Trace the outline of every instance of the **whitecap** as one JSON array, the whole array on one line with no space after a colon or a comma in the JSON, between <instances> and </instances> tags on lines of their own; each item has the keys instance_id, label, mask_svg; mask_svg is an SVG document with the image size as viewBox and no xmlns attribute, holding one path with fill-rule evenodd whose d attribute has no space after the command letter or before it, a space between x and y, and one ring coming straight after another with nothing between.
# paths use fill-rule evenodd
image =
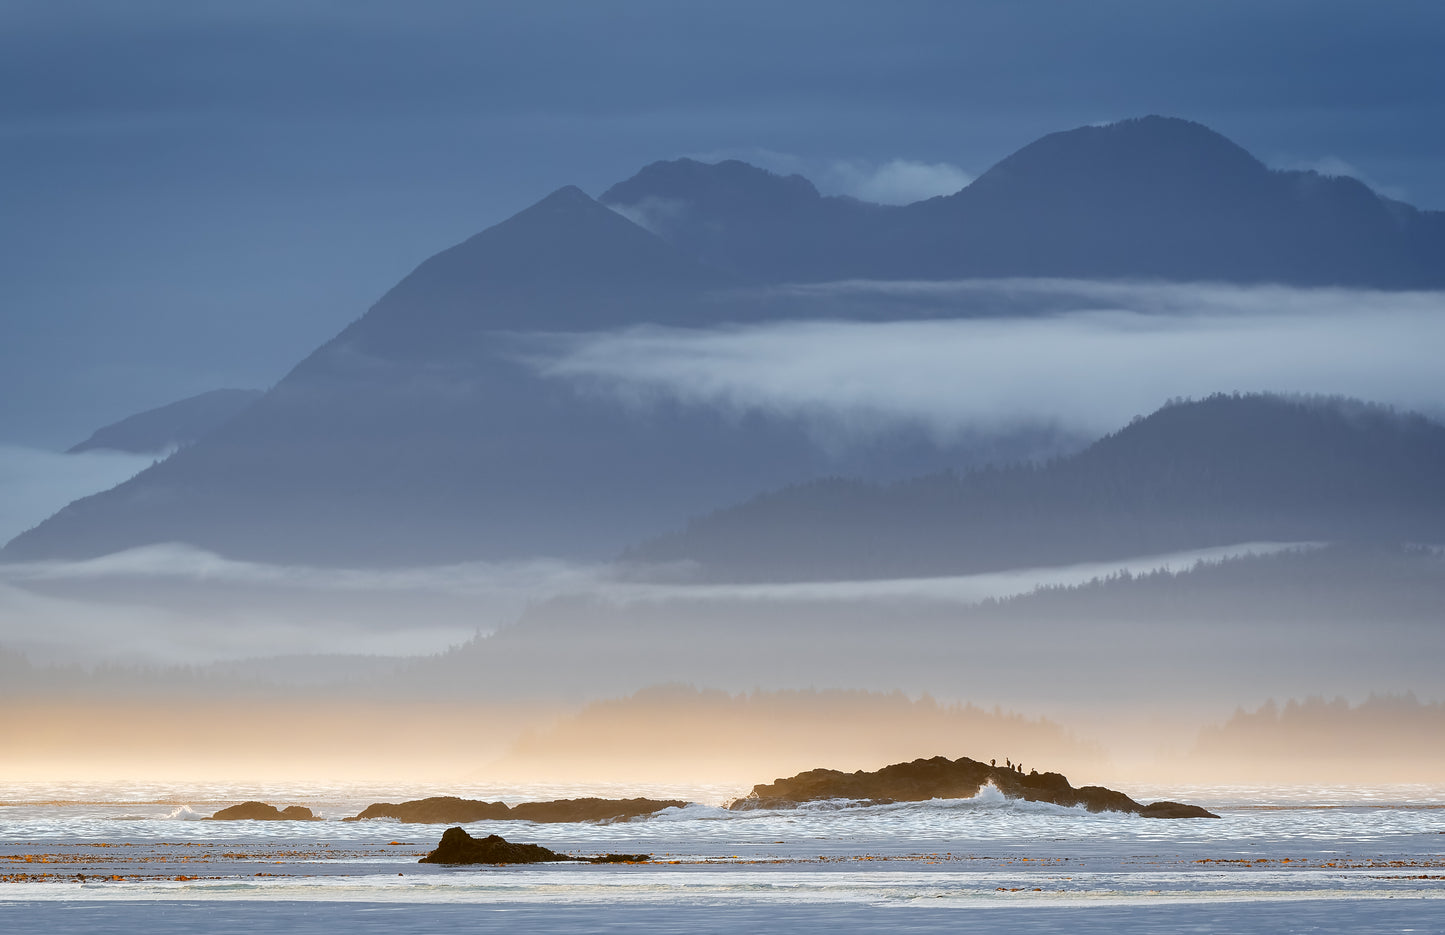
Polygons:
<instances>
[{"instance_id":1,"label":"whitecap","mask_svg":"<svg viewBox=\"0 0 1445 935\"><path fill-rule=\"evenodd\" d=\"M197 812L188 805L181 805L173 810L164 817L168 819L189 821L200 820L209 820L211 815Z\"/></svg>"}]
</instances>

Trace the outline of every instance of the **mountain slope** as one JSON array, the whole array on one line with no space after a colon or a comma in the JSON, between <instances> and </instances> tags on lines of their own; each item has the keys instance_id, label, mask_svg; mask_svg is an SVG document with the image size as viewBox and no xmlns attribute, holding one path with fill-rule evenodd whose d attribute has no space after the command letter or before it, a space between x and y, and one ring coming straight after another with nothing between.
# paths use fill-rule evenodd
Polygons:
<instances>
[{"instance_id":1,"label":"mountain slope","mask_svg":"<svg viewBox=\"0 0 1445 935\"><path fill-rule=\"evenodd\" d=\"M190 444L231 418L263 395L261 390L217 389L133 415L98 429L87 439L69 449L68 454L101 449L147 454L159 454L178 446Z\"/></svg>"},{"instance_id":2,"label":"mountain slope","mask_svg":"<svg viewBox=\"0 0 1445 935\"><path fill-rule=\"evenodd\" d=\"M94 556L146 544L181 541L236 557L278 562L395 565L547 555L604 558L625 543L656 534L695 513L779 484L837 469L866 470L867 451L840 463L792 423L691 409L663 400L631 401L539 375L531 360L535 347L516 332L593 330L640 322L695 324L730 318L732 276L708 268L575 189L563 189L516 216L423 263L361 318L299 364L265 396L213 434L112 490L74 502L0 551L5 560ZM929 446L909 462L941 466L952 458Z\"/></svg>"},{"instance_id":3,"label":"mountain slope","mask_svg":"<svg viewBox=\"0 0 1445 935\"><path fill-rule=\"evenodd\" d=\"M788 488L692 521L683 532L637 547L629 557L646 562L693 561L711 578L753 580L836 579L966 573L1109 559L1245 542L1337 540L1445 542L1445 428L1420 417L1348 401L1219 395L1197 402L1172 404L1071 456L1045 464L930 476L888 487L837 479Z\"/></svg>"},{"instance_id":4,"label":"mountain slope","mask_svg":"<svg viewBox=\"0 0 1445 935\"><path fill-rule=\"evenodd\" d=\"M701 294L735 284L734 277L702 263L567 185L514 216L427 260L388 292L364 316L337 339L359 341L368 353L396 356L450 351L460 337L495 331L565 331L588 330L647 321L665 324L696 324L707 315L697 305Z\"/></svg>"}]
</instances>

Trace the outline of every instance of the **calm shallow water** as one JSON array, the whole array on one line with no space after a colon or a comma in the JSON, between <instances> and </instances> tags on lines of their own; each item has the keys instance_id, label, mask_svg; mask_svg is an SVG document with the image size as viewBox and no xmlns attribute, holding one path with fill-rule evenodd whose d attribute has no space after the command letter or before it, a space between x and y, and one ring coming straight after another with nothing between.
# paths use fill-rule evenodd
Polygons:
<instances>
[{"instance_id":1,"label":"calm shallow water","mask_svg":"<svg viewBox=\"0 0 1445 935\"><path fill-rule=\"evenodd\" d=\"M531 931L604 931L636 925L679 931L755 931L768 919L793 932L813 928L984 931L1004 919L1013 931L1256 931L1445 931L1445 788L1288 789L1205 788L1140 790L1140 799L1172 798L1211 806L1223 819L1167 821L1006 800L990 787L972 799L861 807L834 802L785 811L728 812L719 805L738 790L588 786L433 788L323 786L0 784L0 920L46 932L110 930L199 931L253 930L316 931L342 924L361 930L426 931L461 923L480 930L525 922ZM372 803L443 793L514 802L590 794L613 796L648 794L709 802L639 820L607 824L474 823L467 829L583 855L616 851L653 854L654 862L635 865L451 868L417 864L446 826L339 821ZM246 799L307 805L327 820L315 822L213 822L200 820L222 806Z\"/></svg>"}]
</instances>

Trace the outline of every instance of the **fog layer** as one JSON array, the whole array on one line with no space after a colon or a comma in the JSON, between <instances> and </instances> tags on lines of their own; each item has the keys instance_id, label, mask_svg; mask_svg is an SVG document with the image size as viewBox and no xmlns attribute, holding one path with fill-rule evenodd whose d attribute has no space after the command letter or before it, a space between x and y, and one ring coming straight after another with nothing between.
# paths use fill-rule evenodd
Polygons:
<instances>
[{"instance_id":1,"label":"fog layer","mask_svg":"<svg viewBox=\"0 0 1445 935\"><path fill-rule=\"evenodd\" d=\"M1027 593L1035 588L1076 585L1111 575L1182 569L1239 555L1262 555L1302 544L1246 543L1233 546L1115 561L948 577L769 584L713 585L687 582L688 567L588 564L548 561L464 564L393 570L315 568L236 561L178 544L140 548L88 561L0 564L0 648L21 651L34 662L186 665L302 654L363 654L403 657L437 653L513 624L530 608L553 599L595 600L614 610L671 603L745 611L755 604L814 607L856 600L909 607L918 602L964 605Z\"/></svg>"},{"instance_id":2,"label":"fog layer","mask_svg":"<svg viewBox=\"0 0 1445 935\"><path fill-rule=\"evenodd\" d=\"M908 309L912 321L810 320L693 329L640 327L549 340L533 361L541 373L631 400L660 396L737 413L754 412L812 420L831 432L865 438L902 425L921 426L945 443L969 429L1058 424L1093 435L1109 431L1171 398L1250 390L1348 395L1433 412L1445 411L1445 377L1433 349L1445 345L1445 294L1196 284L1096 283L1054 280L899 283L855 282L789 287L778 293L867 318Z\"/></svg>"}]
</instances>

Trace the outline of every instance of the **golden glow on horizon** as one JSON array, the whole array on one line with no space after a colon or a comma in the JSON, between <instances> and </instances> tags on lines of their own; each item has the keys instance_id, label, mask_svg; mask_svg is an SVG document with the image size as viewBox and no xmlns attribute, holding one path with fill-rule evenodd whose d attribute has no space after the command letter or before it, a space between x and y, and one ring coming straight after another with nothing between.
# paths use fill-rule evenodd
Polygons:
<instances>
[{"instance_id":1,"label":"golden glow on horizon","mask_svg":"<svg viewBox=\"0 0 1445 935\"><path fill-rule=\"evenodd\" d=\"M1340 749L1354 735L1299 731L1238 733L1216 727L1204 732L1208 744L1198 746L1199 724L1155 732L1126 717L1092 716L1086 740L1049 721L893 694L858 692L763 692L741 695L668 687L577 708L430 702L167 700L7 702L0 730L0 780L328 781L424 783L441 793L448 784L517 783L727 785L743 793L752 785L820 766L854 771L932 755L1022 761L1028 768L1062 771L1077 783L1436 783L1445 772L1445 750L1420 742L1434 722L1365 725L1374 739L1367 749Z\"/></svg>"}]
</instances>

